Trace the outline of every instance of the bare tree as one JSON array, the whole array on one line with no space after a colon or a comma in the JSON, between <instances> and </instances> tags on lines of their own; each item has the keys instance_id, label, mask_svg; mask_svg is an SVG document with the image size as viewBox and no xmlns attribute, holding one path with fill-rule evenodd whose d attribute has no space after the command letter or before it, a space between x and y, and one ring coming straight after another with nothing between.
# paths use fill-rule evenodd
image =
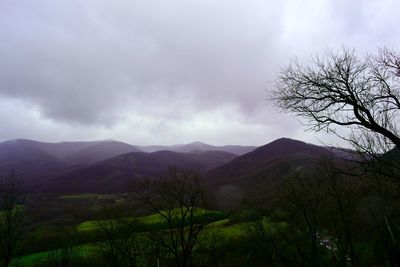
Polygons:
<instances>
[{"instance_id":1,"label":"bare tree","mask_svg":"<svg viewBox=\"0 0 400 267\"><path fill-rule=\"evenodd\" d=\"M266 260L266 266L361 266L358 252L356 248L356 236L360 231L355 230L360 224L357 208L359 204L357 190L357 183L353 182L355 178L336 171L336 167L325 161L314 169L295 173L286 179L285 187L279 195L281 201L279 210L271 212L265 217L256 214L251 220L250 229L253 237Z\"/></svg>"},{"instance_id":2,"label":"bare tree","mask_svg":"<svg viewBox=\"0 0 400 267\"><path fill-rule=\"evenodd\" d=\"M99 247L99 251L107 265L111 267L118 267L122 266L131 267L138 267L155 266L156 259L155 259L154 255L159 256L157 252L159 251L157 245L149 239L147 233L139 232L143 229L143 225L135 218L119 218L121 219L116 219L101 221L98 224L106 239Z\"/></svg>"},{"instance_id":3,"label":"bare tree","mask_svg":"<svg viewBox=\"0 0 400 267\"><path fill-rule=\"evenodd\" d=\"M318 131L325 130L340 136L361 150L368 151L375 155L381 154L382 149L391 149L395 146L400 148L400 134L398 129L400 106L400 54L385 48L376 55L368 55L362 59L356 56L355 52L344 49L337 53L328 52L324 58L315 57L310 65L303 65L295 61L281 71L272 98L278 107L305 119L305 123L311 130ZM352 132L348 135L340 135L337 127L345 127Z\"/></svg>"},{"instance_id":4,"label":"bare tree","mask_svg":"<svg viewBox=\"0 0 400 267\"><path fill-rule=\"evenodd\" d=\"M289 228L289 225L278 223L272 223L262 214L255 210L252 210L250 215L249 234L252 246L252 253L255 255L251 257L261 259L262 263L261 266L300 266L302 262L298 255L297 246L298 242L296 241L297 237L297 232ZM279 215L279 222L285 221ZM273 218L273 214L269 214L269 218Z\"/></svg>"},{"instance_id":5,"label":"bare tree","mask_svg":"<svg viewBox=\"0 0 400 267\"><path fill-rule=\"evenodd\" d=\"M199 255L198 266L204 266L217 267L222 265L223 259L225 255L224 246L224 235L219 232L205 231L199 240L198 244L197 251Z\"/></svg>"},{"instance_id":6,"label":"bare tree","mask_svg":"<svg viewBox=\"0 0 400 267\"><path fill-rule=\"evenodd\" d=\"M398 188L394 182L385 175L378 173L370 173L367 177L363 179L363 192L364 205L366 208L372 221L373 226L379 237L382 244L383 250L381 254L387 253L386 254L391 266L399 266L400 262L400 233L398 208L400 201Z\"/></svg>"},{"instance_id":7,"label":"bare tree","mask_svg":"<svg viewBox=\"0 0 400 267\"><path fill-rule=\"evenodd\" d=\"M204 191L201 185L201 177L196 172L190 171L180 170L176 168L171 168L166 176L162 176L157 180L148 181L137 193L139 197L145 204L151 212L158 214L165 225L167 229L164 231L151 231L150 233L153 239L161 244L173 258L176 265L180 267L193 266L192 257L192 253L198 239L199 234L203 229L207 222L203 208L204 204Z\"/></svg>"},{"instance_id":8,"label":"bare tree","mask_svg":"<svg viewBox=\"0 0 400 267\"><path fill-rule=\"evenodd\" d=\"M286 179L284 188L278 196L281 201L280 206L283 212L271 212L266 218L254 211L251 219L250 232L256 241L258 246L266 260L266 266L280 265L301 266L321 266L328 251L320 244L323 237L321 233L323 226L321 221L322 211L325 207L329 192L327 176L323 172L304 169L293 174Z\"/></svg>"},{"instance_id":9,"label":"bare tree","mask_svg":"<svg viewBox=\"0 0 400 267\"><path fill-rule=\"evenodd\" d=\"M303 241L305 246L309 246L309 250L311 253L308 265L312 266L316 266L320 265L319 259L320 255L319 249L320 245L320 237L319 233L321 225L320 221L320 213L325 200L326 200L328 192L326 185L326 177L323 173L317 172L304 172L296 172L293 176L288 178L285 184L285 197L294 209L292 214L296 217L297 227L301 227L304 232L306 233L307 239Z\"/></svg>"},{"instance_id":10,"label":"bare tree","mask_svg":"<svg viewBox=\"0 0 400 267\"><path fill-rule=\"evenodd\" d=\"M9 266L13 257L15 254L17 243L19 239L23 216L23 209L17 204L22 204L24 197L21 184L13 171L9 177L2 180L0 186L0 266Z\"/></svg>"},{"instance_id":11,"label":"bare tree","mask_svg":"<svg viewBox=\"0 0 400 267\"><path fill-rule=\"evenodd\" d=\"M390 208L388 203L397 203L399 198L398 194L392 194L388 200L387 187L397 185L397 193L400 185L400 134L399 130L400 94L400 54L383 47L376 55L369 54L362 58L357 56L354 51L343 49L337 53L329 52L322 58L317 56L308 64L303 65L295 61L281 71L272 99L278 107L285 111L291 112L304 119L305 124L311 131L326 131L334 134L346 141L355 148L356 154L352 159L356 164L352 171L341 169L345 173L359 177L365 191L366 205L371 217L375 223L375 229L379 234L391 265L398 266L399 256L398 250L399 246L400 228L398 222L398 215L392 216L387 212ZM331 189L338 213L337 235L342 242L342 259L352 251L347 249L353 247L353 229L349 228L352 223L352 210L347 208L353 205L341 183L345 180L340 181L336 179L331 179ZM378 202L382 204L380 210L375 208Z\"/></svg>"},{"instance_id":12,"label":"bare tree","mask_svg":"<svg viewBox=\"0 0 400 267\"><path fill-rule=\"evenodd\" d=\"M55 249L48 252L46 258L41 264L48 267L71 267L75 266L79 262L79 258L81 255L79 248L72 246L63 246L65 247L60 247Z\"/></svg>"}]
</instances>

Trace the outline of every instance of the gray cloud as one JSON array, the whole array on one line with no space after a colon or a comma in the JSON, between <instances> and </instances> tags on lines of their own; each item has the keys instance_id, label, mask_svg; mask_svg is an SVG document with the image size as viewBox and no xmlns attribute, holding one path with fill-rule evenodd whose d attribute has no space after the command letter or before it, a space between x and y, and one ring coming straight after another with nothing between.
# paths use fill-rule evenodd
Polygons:
<instances>
[{"instance_id":1,"label":"gray cloud","mask_svg":"<svg viewBox=\"0 0 400 267\"><path fill-rule=\"evenodd\" d=\"M33 121L31 138L54 139L80 139L113 138L145 143L165 143L199 139L216 143L232 142L260 144L283 135L312 140L310 136L302 132L301 125L289 117L279 114L266 102L267 94L280 67L288 62L290 57L297 56L301 59L327 48L335 49L344 44L364 52L373 50L382 45L395 46L399 40L398 18L396 12L400 7L396 1L282 1L195 1L136 1L124 0L111 2L102 0L18 1L5 0L0 5L0 97L5 104L0 110L5 115L5 107L16 101L24 104L15 111L29 113L13 118L1 117L2 123L10 127L8 133L0 133L0 139L21 136L25 119ZM63 129L62 133L53 129Z\"/></svg>"}]
</instances>

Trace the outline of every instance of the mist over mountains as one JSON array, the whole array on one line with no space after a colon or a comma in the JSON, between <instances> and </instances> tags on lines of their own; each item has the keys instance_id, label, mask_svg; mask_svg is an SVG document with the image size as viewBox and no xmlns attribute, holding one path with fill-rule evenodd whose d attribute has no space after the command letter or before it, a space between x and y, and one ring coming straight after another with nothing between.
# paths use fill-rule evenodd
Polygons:
<instances>
[{"instance_id":1,"label":"mist over mountains","mask_svg":"<svg viewBox=\"0 0 400 267\"><path fill-rule=\"evenodd\" d=\"M258 147L254 146L241 146L237 145L215 146L211 145L201 142L196 141L188 144L179 144L171 146L135 146L139 149L144 152L154 152L164 150L175 151L173 152L188 153L194 151L223 151L231 153L238 155L242 155L252 151Z\"/></svg>"},{"instance_id":2,"label":"mist over mountains","mask_svg":"<svg viewBox=\"0 0 400 267\"><path fill-rule=\"evenodd\" d=\"M227 146L214 146L199 142L170 146L135 146L122 142L111 140L84 142L71 142L47 143L30 140L13 140L0 143L0 175L5 176L14 171L24 182L28 191L37 192L54 192L77 193L83 192L106 193L111 193L128 191L130 184L145 177L156 177L163 174L172 166L197 171L203 175L207 185L218 193L225 194L223 190L235 190L246 195L256 195L257 190L280 186L284 180L292 171L317 164L323 157L333 157L337 156L332 148L314 145L286 138L282 138L260 147L231 145Z\"/></svg>"}]
</instances>

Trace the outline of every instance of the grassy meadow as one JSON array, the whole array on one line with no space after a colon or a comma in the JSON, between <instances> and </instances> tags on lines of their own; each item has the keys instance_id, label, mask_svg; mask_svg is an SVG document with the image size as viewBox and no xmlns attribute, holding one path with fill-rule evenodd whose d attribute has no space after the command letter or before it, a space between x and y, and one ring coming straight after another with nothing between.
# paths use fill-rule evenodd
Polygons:
<instances>
[{"instance_id":1,"label":"grassy meadow","mask_svg":"<svg viewBox=\"0 0 400 267\"><path fill-rule=\"evenodd\" d=\"M12 266L33 266L46 266L53 255L59 253L63 250L72 250L71 256L75 258L73 262L80 262L84 267L86 262L93 262L93 259L99 258L99 252L104 244L108 241L102 232L102 227L109 225L117 225L121 222L133 223L137 225L135 229L139 235L146 235L153 232L166 231L168 225L162 215L158 213L142 215L143 211L128 200L128 196L124 194L75 194L71 195L30 196L31 200L35 200L34 204L28 207L33 215L26 221L29 231L24 238L18 256L12 261ZM243 216L240 220L223 211L198 208L197 215L202 222L206 221L204 228L198 239L198 247L194 251L201 250L200 246L208 247L212 244L205 244L216 241L209 237L218 236L219 241L235 243L245 239L250 225ZM127 210L134 210L135 216L129 215ZM171 212L178 214L180 210L176 209Z\"/></svg>"}]
</instances>

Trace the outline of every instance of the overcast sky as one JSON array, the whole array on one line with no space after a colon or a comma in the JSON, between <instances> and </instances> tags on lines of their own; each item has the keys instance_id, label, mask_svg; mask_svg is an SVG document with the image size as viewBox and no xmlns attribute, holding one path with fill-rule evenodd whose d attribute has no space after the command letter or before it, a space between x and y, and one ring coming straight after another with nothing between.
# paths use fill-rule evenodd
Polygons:
<instances>
[{"instance_id":1,"label":"overcast sky","mask_svg":"<svg viewBox=\"0 0 400 267\"><path fill-rule=\"evenodd\" d=\"M190 142L196 140L218 145L227 144L242 144L261 145L283 136L316 143L320 140L335 141L325 136L305 132L303 127L293 116L278 113L267 99L277 73L294 57L304 60L327 49L339 49L342 45L356 49L357 53L375 52L381 46L397 49L400 42L400 0L357 1L339 0L288 1L224 0L141 0L56 0L1 0L0 8L0 140L22 138L46 141L114 139L135 144L169 144Z\"/></svg>"}]
</instances>

